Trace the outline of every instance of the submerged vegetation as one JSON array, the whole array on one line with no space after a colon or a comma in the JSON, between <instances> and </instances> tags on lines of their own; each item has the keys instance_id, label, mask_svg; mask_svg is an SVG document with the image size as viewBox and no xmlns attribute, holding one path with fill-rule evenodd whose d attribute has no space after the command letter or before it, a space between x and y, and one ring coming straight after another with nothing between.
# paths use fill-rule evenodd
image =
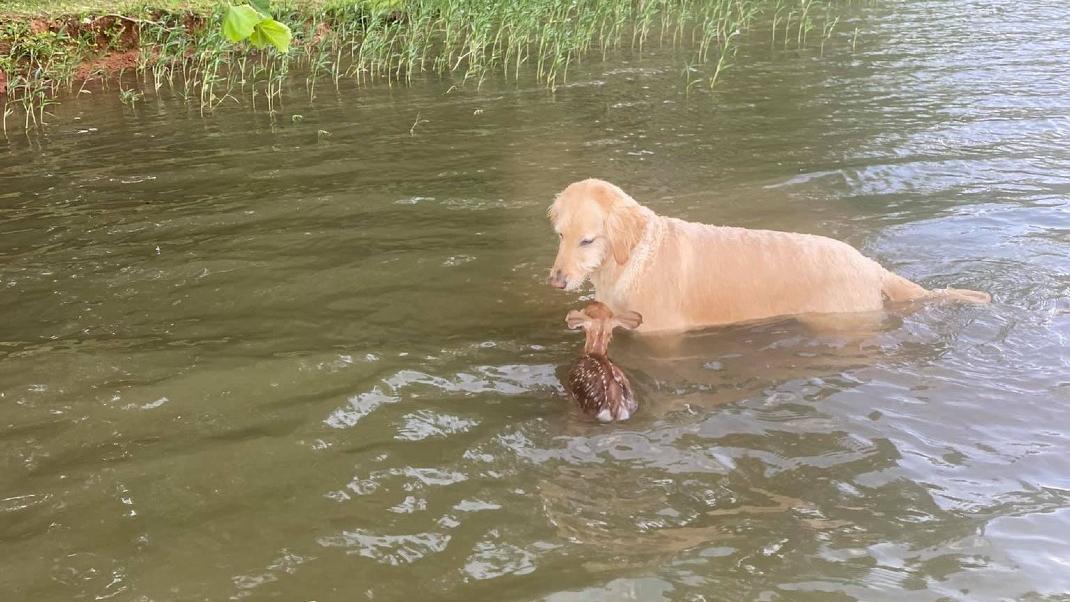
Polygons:
<instances>
[{"instance_id":1,"label":"submerged vegetation","mask_svg":"<svg viewBox=\"0 0 1070 602\"><path fill-rule=\"evenodd\" d=\"M571 66L583 59L626 48L640 53L653 46L669 46L687 52L688 89L701 83L712 88L732 62L737 38L764 16L770 24L773 44L804 46L810 38L828 39L835 25L830 2L805 0L294 0L274 2L268 16L264 0L253 2L276 34L286 28L285 44L252 33L253 46L231 42L237 38L223 26L232 6L223 2L159 0L156 4L110 3L65 7L29 0L18 0L0 9L0 97L3 101L3 128L18 113L26 129L45 123L49 107L61 94L86 92L86 82L115 80L136 73L138 90L121 90L126 101L167 88L198 105L203 113L244 97L254 108L277 109L284 79L295 70L303 72L310 98L323 83L337 86L345 78L362 84L373 81L404 82L421 73L455 74L465 84L477 85L493 73L516 79L529 72L552 89L566 80Z\"/></svg>"}]
</instances>

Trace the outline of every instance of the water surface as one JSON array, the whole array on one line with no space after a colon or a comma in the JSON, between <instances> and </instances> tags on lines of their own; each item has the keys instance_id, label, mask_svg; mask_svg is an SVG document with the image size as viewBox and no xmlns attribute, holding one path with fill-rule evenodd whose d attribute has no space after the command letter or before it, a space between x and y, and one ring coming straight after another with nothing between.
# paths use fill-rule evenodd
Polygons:
<instances>
[{"instance_id":1,"label":"water surface","mask_svg":"<svg viewBox=\"0 0 1070 602\"><path fill-rule=\"evenodd\" d=\"M277 118L232 108L205 118L177 99L152 97L131 109L104 91L59 105L48 134L0 141L0 588L5 600L620 600L962 600L1055 599L1070 592L1070 93L1070 8L1056 1L893 1L847 12L825 49L787 50L756 31L715 93L686 88L682 58L667 52L582 64L555 94L533 83L489 80L479 91L432 78L409 87L319 88L313 105L296 78ZM658 212L698 221L816 233L842 238L918 283L989 290L991 307L933 306L885 317L879 331L817 334L789 322L712 329L672 345L621 337L612 350L641 392L642 411L624 426L586 424L568 411L557 377L582 344L562 318L582 301L543 284L557 244L544 215L554 192L588 175L610 179Z\"/></svg>"}]
</instances>

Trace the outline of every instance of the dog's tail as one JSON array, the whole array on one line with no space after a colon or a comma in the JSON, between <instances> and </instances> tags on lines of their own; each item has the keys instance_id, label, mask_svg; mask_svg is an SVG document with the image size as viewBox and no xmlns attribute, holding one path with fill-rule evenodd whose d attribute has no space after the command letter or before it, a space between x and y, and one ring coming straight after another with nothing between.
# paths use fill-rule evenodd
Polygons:
<instances>
[{"instance_id":1,"label":"dog's tail","mask_svg":"<svg viewBox=\"0 0 1070 602\"><path fill-rule=\"evenodd\" d=\"M905 278L886 270L882 279L882 293L891 303L898 303L926 299L936 299L954 302L981 304L990 303L991 297L988 293L965 289L955 289L951 288L928 290Z\"/></svg>"},{"instance_id":2,"label":"dog's tail","mask_svg":"<svg viewBox=\"0 0 1070 602\"><path fill-rule=\"evenodd\" d=\"M929 291L929 298L946 300L954 302L977 304L987 304L991 302L991 295L985 292L966 289L943 288L945 289L935 289Z\"/></svg>"}]
</instances>

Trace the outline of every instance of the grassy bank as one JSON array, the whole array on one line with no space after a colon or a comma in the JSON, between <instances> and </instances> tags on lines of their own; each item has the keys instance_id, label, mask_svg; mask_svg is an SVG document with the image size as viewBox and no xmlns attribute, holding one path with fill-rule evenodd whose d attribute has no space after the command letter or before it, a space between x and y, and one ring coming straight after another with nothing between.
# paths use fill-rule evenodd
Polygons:
<instances>
[{"instance_id":1,"label":"grassy bank","mask_svg":"<svg viewBox=\"0 0 1070 602\"><path fill-rule=\"evenodd\" d=\"M90 81L118 82L124 101L132 102L167 87L209 112L240 96L251 99L254 107L275 110L285 77L299 68L312 98L318 87L350 79L363 83L377 80L404 81L422 72L457 73L466 84L477 84L494 71L509 77L534 76L551 88L566 80L570 66L582 58L625 47L640 51L653 45L686 48L689 55L689 84L713 86L731 62L735 42L760 16L772 23L773 42L801 46L809 39L827 37L836 23L828 4L817 0L282 0L271 5L273 16L293 29L293 44L286 54L233 43L224 38L220 24L226 4L212 0L85 1L10 0L0 6L0 92L5 132L10 120L30 129L47 121L48 107L64 94L78 93ZM137 73L137 87L122 88L123 74Z\"/></svg>"}]
</instances>

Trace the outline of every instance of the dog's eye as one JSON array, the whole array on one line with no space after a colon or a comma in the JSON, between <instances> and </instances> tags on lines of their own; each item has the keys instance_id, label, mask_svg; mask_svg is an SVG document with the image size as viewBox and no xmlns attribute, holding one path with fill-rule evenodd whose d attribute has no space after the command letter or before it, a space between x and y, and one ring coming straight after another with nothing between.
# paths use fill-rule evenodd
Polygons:
<instances>
[{"instance_id":1,"label":"dog's eye","mask_svg":"<svg viewBox=\"0 0 1070 602\"><path fill-rule=\"evenodd\" d=\"M580 246L586 246L591 244L594 240L593 238L587 238L589 239L584 239L580 241Z\"/></svg>"}]
</instances>

